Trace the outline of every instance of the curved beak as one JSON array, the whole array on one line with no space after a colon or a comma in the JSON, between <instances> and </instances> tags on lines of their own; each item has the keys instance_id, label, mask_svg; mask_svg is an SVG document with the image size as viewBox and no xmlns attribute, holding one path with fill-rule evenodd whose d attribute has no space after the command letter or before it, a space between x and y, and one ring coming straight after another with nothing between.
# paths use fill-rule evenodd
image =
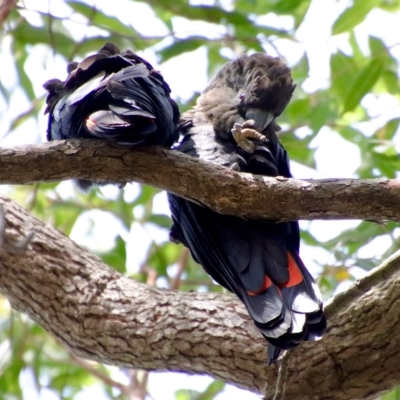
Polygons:
<instances>
[{"instance_id":1,"label":"curved beak","mask_svg":"<svg viewBox=\"0 0 400 400\"><path fill-rule=\"evenodd\" d=\"M253 120L254 122L253 127L258 131L262 133L265 129L270 123L274 118L273 114L264 110L252 108L248 110L247 110L245 114L246 119L249 120Z\"/></svg>"}]
</instances>

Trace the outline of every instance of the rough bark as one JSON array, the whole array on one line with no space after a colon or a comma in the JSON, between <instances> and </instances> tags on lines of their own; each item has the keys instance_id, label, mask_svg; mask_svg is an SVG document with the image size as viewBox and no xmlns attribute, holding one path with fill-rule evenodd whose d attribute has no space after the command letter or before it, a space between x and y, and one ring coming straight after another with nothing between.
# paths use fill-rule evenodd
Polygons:
<instances>
[{"instance_id":1,"label":"rough bark","mask_svg":"<svg viewBox=\"0 0 400 400\"><path fill-rule=\"evenodd\" d=\"M52 228L46 226L10 200L0 197L6 216L6 239L0 250L0 290L10 301L14 308L26 313L57 337L80 356L109 364L152 370L167 370L209 374L253 391L265 393L267 399L272 398L275 389L277 366L266 367L266 343L257 332L240 302L232 296L206 293L185 293L156 289L123 277L103 264L95 257ZM290 353L285 399L317 399L321 400L370 399L400 383L400 330L398 294L400 290L400 254L396 254L383 265L355 284L349 291L334 298L327 307L329 330L324 339L316 343L305 344ZM15 254L13 243L20 240L30 231L36 232L25 251Z\"/></svg>"},{"instance_id":2,"label":"rough bark","mask_svg":"<svg viewBox=\"0 0 400 400\"><path fill-rule=\"evenodd\" d=\"M90 179L123 183L133 181L146 183L196 201L222 213L242 216L250 218L260 218L280 220L305 219L353 219L376 220L399 220L400 184L398 180L381 179L363 180L346 179L300 180L280 178L270 178L235 172L170 150L159 148L133 148L108 144L102 141L90 140L54 141L46 144L23 146L0 150L0 183L23 184L45 181L54 181L76 178Z\"/></svg>"},{"instance_id":3,"label":"rough bark","mask_svg":"<svg viewBox=\"0 0 400 400\"><path fill-rule=\"evenodd\" d=\"M15 8L17 1L18 0L3 0L1 1L0 2L0 26L2 26L4 24L12 10Z\"/></svg>"}]
</instances>

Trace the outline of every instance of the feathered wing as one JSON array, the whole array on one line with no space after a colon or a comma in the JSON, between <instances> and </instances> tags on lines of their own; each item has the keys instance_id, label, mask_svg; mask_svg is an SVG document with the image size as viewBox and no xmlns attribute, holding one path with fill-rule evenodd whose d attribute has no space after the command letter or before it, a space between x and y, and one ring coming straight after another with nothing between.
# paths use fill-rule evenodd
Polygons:
<instances>
[{"instance_id":1,"label":"feathered wing","mask_svg":"<svg viewBox=\"0 0 400 400\"><path fill-rule=\"evenodd\" d=\"M190 249L194 258L214 280L238 296L247 308L257 327L270 343L268 354L269 362L273 362L278 356L281 349L288 349L297 345L304 340L315 340L321 337L326 328L326 322L322 309L322 302L318 288L299 257L299 228L297 222L277 223L258 220L247 220L232 216L222 215L169 193L169 203L174 224L171 233L172 240L181 242ZM254 147L251 152L244 151L233 139L230 130L234 123L243 123L249 109L256 110L252 113L279 115L290 99L294 88L290 76L290 71L280 60L262 55L241 57L223 67L199 99L195 108L181 117L180 129L184 137L177 149L184 153L240 171L271 176L291 176L287 154L277 138L276 132L279 128L273 119L263 127L266 118L259 116L253 124L269 139L265 142L251 138ZM274 101L280 104L275 108L264 98L269 86L275 88L268 96L279 99L278 90L283 98ZM259 104L254 101L254 87L264 86ZM241 93L248 99L253 99L249 107L244 104ZM256 78L257 86L251 85Z\"/></svg>"},{"instance_id":2,"label":"feathered wing","mask_svg":"<svg viewBox=\"0 0 400 400\"><path fill-rule=\"evenodd\" d=\"M122 53L113 43L106 43L99 52L86 58L81 63L71 63L68 69L69 75L65 82L55 79L46 82L44 86L48 91L46 112L49 112L48 140L97 137L125 144L150 144L170 147L178 138L176 127L179 117L178 105L170 98L170 88L161 75L147 61L128 50Z\"/></svg>"}]
</instances>

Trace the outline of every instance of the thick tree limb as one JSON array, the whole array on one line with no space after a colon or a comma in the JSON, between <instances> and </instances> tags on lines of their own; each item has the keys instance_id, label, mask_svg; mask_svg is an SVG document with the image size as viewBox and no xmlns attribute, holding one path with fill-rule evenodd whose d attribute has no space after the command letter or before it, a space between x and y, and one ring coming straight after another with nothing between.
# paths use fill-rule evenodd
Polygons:
<instances>
[{"instance_id":1,"label":"thick tree limb","mask_svg":"<svg viewBox=\"0 0 400 400\"><path fill-rule=\"evenodd\" d=\"M60 233L37 220L10 200L0 196L0 204L4 205L6 220L6 242L0 250L0 290L16 309L26 313L56 336L79 356L114 365L152 370L167 370L209 374L253 391L265 393L268 399L273 397L278 366L266 367L266 343L257 332L240 302L234 296L208 293L183 293L156 289L121 276ZM286 399L304 400L314 398L321 400L375 398L378 393L400 383L400 319L398 294L400 290L400 254L398 253L344 294L336 297L327 308L330 329L322 341L301 345L290 357L286 387ZM31 231L36 232L25 253L16 254L7 250Z\"/></svg>"},{"instance_id":2,"label":"thick tree limb","mask_svg":"<svg viewBox=\"0 0 400 400\"><path fill-rule=\"evenodd\" d=\"M54 142L38 145L22 146L0 150L0 183L26 184L44 181L55 181L73 178L91 179L123 183L133 181L146 183L196 201L222 213L242 216L250 218L260 218L280 220L303 219L353 219L376 220L400 220L400 181L385 179L359 180L349 179L305 180L270 178L235 172L170 150L152 147L135 149L124 146L111 145L99 140L72 140Z\"/></svg>"}]
</instances>

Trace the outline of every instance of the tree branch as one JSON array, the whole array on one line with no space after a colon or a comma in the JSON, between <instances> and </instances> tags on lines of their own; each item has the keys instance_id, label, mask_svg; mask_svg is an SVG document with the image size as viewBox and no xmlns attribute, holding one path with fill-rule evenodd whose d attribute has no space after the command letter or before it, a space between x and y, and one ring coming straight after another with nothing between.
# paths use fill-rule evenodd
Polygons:
<instances>
[{"instance_id":1,"label":"tree branch","mask_svg":"<svg viewBox=\"0 0 400 400\"><path fill-rule=\"evenodd\" d=\"M74 351L78 356L113 365L150 370L166 370L208 374L247 389L266 394L267 399L273 398L278 366L266 367L266 342L256 330L241 303L234 296L212 293L186 293L156 289L120 275L59 232L43 224L9 199L0 196L0 203L5 209L6 227L5 245L0 250L0 290L9 300L14 308L27 314ZM336 297L327 308L330 328L322 341L305 344L294 350L287 367L286 398L330 400L334 399L375 398L379 393L400 383L400 332L398 295L400 288L400 252L345 293ZM7 250L31 231L36 232L23 254Z\"/></svg>"},{"instance_id":2,"label":"tree branch","mask_svg":"<svg viewBox=\"0 0 400 400\"><path fill-rule=\"evenodd\" d=\"M15 7L17 2L17 0L2 0L0 3L0 26L2 26L5 22L7 19L9 15Z\"/></svg>"},{"instance_id":3,"label":"tree branch","mask_svg":"<svg viewBox=\"0 0 400 400\"><path fill-rule=\"evenodd\" d=\"M0 184L28 184L44 181L56 181L74 178L123 183L133 181L146 183L195 201L221 213L253 218L261 218L279 220L308 219L353 219L376 220L400 220L400 181L384 179L355 180L351 179L302 180L279 178L271 178L248 174L240 173L169 150L155 147L133 148L111 144L98 140L71 140L53 142L44 144L23 146L0 150Z\"/></svg>"}]
</instances>

